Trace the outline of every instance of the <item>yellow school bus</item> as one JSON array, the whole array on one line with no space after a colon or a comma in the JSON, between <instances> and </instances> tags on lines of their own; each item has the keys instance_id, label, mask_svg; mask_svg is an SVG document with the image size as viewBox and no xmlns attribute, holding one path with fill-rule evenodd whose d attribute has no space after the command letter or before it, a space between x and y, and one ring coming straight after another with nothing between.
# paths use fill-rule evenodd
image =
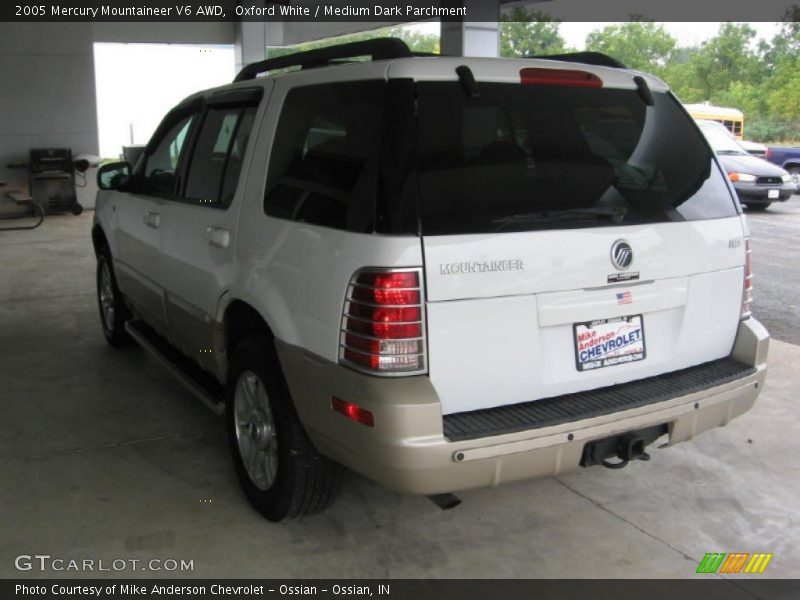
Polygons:
<instances>
[{"instance_id":1,"label":"yellow school bus","mask_svg":"<svg viewBox=\"0 0 800 600\"><path fill-rule=\"evenodd\" d=\"M732 108L715 106L707 102L696 104L685 104L684 106L692 117L696 119L712 120L722 124L734 135L737 140L742 140L744 135L744 116L742 111Z\"/></svg>"}]
</instances>

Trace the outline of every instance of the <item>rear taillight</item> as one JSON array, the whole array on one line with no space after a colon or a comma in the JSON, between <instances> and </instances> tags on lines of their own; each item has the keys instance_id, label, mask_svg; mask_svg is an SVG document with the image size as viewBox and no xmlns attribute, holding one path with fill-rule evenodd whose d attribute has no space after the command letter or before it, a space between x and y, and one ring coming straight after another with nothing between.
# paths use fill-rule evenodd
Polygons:
<instances>
[{"instance_id":1,"label":"rear taillight","mask_svg":"<svg viewBox=\"0 0 800 600\"><path fill-rule=\"evenodd\" d=\"M772 155L772 153L771 148L767 147L767 149L765 153L765 157L767 160L771 159Z\"/></svg>"},{"instance_id":2,"label":"rear taillight","mask_svg":"<svg viewBox=\"0 0 800 600\"><path fill-rule=\"evenodd\" d=\"M425 337L423 299L420 270L391 270L369 269L357 272L351 280L344 307L340 345L340 362L357 368L378 374L414 374L425 371Z\"/></svg>"},{"instance_id":3,"label":"rear taillight","mask_svg":"<svg viewBox=\"0 0 800 600\"><path fill-rule=\"evenodd\" d=\"M741 320L748 319L751 315L750 305L752 301L752 291L753 287L752 282L751 251L749 239L745 239L745 250L746 252L744 274L744 282L742 302L741 313Z\"/></svg>"},{"instance_id":4,"label":"rear taillight","mask_svg":"<svg viewBox=\"0 0 800 600\"><path fill-rule=\"evenodd\" d=\"M553 69L543 68L527 67L520 70L521 83L524 85L543 85L573 87L582 87L599 88L603 86L602 80L597 76L586 71L567 69Z\"/></svg>"}]
</instances>

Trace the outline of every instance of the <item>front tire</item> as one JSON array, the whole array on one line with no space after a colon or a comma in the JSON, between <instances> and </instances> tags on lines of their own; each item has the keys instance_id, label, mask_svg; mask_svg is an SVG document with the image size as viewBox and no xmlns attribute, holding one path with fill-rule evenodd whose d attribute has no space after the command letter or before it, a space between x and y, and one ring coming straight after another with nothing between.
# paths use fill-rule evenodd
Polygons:
<instances>
[{"instance_id":1,"label":"front tire","mask_svg":"<svg viewBox=\"0 0 800 600\"><path fill-rule=\"evenodd\" d=\"M298 418L279 365L272 340L267 335L254 335L243 340L233 351L226 393L227 398L226 417L230 447L236 472L245 494L252 505L267 519L274 522L320 512L333 502L340 488L343 468L318 453Z\"/></svg>"},{"instance_id":2,"label":"front tire","mask_svg":"<svg viewBox=\"0 0 800 600\"><path fill-rule=\"evenodd\" d=\"M771 204L772 203L760 203L758 204L746 204L748 210L756 212L766 211Z\"/></svg>"},{"instance_id":3,"label":"front tire","mask_svg":"<svg viewBox=\"0 0 800 600\"><path fill-rule=\"evenodd\" d=\"M104 247L97 255L97 298L103 332L108 343L115 347L123 347L129 345L131 340L125 329L125 324L131 316L115 278L110 253Z\"/></svg>"}]
</instances>

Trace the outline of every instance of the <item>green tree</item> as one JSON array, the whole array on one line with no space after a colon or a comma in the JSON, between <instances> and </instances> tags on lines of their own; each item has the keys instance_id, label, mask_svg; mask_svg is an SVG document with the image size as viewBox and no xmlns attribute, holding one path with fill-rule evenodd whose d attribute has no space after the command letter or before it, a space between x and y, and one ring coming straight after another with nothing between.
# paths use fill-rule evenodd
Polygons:
<instances>
[{"instance_id":1,"label":"green tree","mask_svg":"<svg viewBox=\"0 0 800 600\"><path fill-rule=\"evenodd\" d=\"M732 81L728 87L724 90L715 94L713 98L713 103L719 106L734 107L743 111L746 120L755 115L765 113L767 109L766 97L762 90L762 86L740 81Z\"/></svg>"},{"instance_id":2,"label":"green tree","mask_svg":"<svg viewBox=\"0 0 800 600\"><path fill-rule=\"evenodd\" d=\"M440 40L438 35L432 34L428 34L401 27L393 27L388 29L388 37L398 37L406 43L412 51L424 53L440 53Z\"/></svg>"},{"instance_id":3,"label":"green tree","mask_svg":"<svg viewBox=\"0 0 800 600\"><path fill-rule=\"evenodd\" d=\"M564 41L559 32L560 22L540 12L527 10L516 6L506 14L502 14L499 26L500 32L500 56L507 57L521 57L562 53L566 50Z\"/></svg>"},{"instance_id":4,"label":"green tree","mask_svg":"<svg viewBox=\"0 0 800 600\"><path fill-rule=\"evenodd\" d=\"M755 32L748 24L723 23L717 36L703 43L699 51L694 54L691 59L697 86L702 90L705 99L711 99L718 93L727 89L731 82L737 81L750 84L758 84L764 77L765 71L751 45Z\"/></svg>"},{"instance_id":5,"label":"green tree","mask_svg":"<svg viewBox=\"0 0 800 600\"><path fill-rule=\"evenodd\" d=\"M586 50L601 52L618 60L630 68L660 74L671 58L676 46L676 40L663 27L652 22L628 22L612 25L590 32L586 40Z\"/></svg>"},{"instance_id":6,"label":"green tree","mask_svg":"<svg viewBox=\"0 0 800 600\"><path fill-rule=\"evenodd\" d=\"M790 59L785 57L779 63L772 77L768 79L764 87L769 111L772 115L792 119L800 119L800 58Z\"/></svg>"},{"instance_id":7,"label":"green tree","mask_svg":"<svg viewBox=\"0 0 800 600\"><path fill-rule=\"evenodd\" d=\"M674 93L682 102L689 103L699 102L707 99L697 80L692 62L692 58L699 49L695 47L679 47L674 50L670 59L659 75L671 88Z\"/></svg>"},{"instance_id":8,"label":"green tree","mask_svg":"<svg viewBox=\"0 0 800 600\"><path fill-rule=\"evenodd\" d=\"M762 53L763 60L773 71L783 60L793 60L800 57L800 7L795 6L787 10L780 32L774 36L771 44L762 43Z\"/></svg>"}]
</instances>

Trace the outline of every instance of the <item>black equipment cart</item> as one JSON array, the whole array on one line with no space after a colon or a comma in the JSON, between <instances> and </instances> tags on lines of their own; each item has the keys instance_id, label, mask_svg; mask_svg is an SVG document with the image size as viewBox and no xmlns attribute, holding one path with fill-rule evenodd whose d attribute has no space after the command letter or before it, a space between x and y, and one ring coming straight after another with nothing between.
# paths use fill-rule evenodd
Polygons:
<instances>
[{"instance_id":1,"label":"black equipment cart","mask_svg":"<svg viewBox=\"0 0 800 600\"><path fill-rule=\"evenodd\" d=\"M68 211L76 215L80 214L84 208L77 201L75 184L74 167L71 149L65 148L35 148L30 150L28 167L29 175L29 189L34 201L41 205L48 214L58 213Z\"/></svg>"}]
</instances>

